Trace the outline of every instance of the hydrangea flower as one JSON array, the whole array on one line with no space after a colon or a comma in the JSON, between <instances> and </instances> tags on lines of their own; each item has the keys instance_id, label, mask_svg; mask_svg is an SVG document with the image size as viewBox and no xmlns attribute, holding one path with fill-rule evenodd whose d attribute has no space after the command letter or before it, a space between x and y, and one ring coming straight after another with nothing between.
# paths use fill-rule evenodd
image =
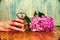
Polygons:
<instances>
[{"instance_id":1,"label":"hydrangea flower","mask_svg":"<svg viewBox=\"0 0 60 40\"><path fill-rule=\"evenodd\" d=\"M35 17L30 18L31 23L30 21L30 27L31 31L49 31L53 29L54 27L54 22L52 17L50 17L42 15L42 17L40 17L37 15L33 16Z\"/></svg>"}]
</instances>

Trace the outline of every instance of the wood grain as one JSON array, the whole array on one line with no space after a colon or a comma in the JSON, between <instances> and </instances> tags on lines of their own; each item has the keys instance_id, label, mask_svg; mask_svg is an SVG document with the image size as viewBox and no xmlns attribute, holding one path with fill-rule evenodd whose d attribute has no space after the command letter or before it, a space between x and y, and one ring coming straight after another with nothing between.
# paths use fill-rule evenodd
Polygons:
<instances>
[{"instance_id":1,"label":"wood grain","mask_svg":"<svg viewBox=\"0 0 60 40\"><path fill-rule=\"evenodd\" d=\"M58 40L60 35L60 29L56 28L52 31L46 32L30 32L32 31L20 32L15 31L13 32L0 32L0 40Z\"/></svg>"}]
</instances>

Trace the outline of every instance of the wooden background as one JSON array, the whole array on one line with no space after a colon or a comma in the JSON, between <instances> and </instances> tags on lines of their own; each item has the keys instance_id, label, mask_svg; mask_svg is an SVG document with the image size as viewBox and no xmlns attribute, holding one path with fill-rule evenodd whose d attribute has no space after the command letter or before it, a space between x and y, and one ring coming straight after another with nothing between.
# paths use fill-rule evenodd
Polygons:
<instances>
[{"instance_id":1,"label":"wooden background","mask_svg":"<svg viewBox=\"0 0 60 40\"><path fill-rule=\"evenodd\" d=\"M53 31L45 32L33 32L29 31L23 32L15 32L17 31L11 32L0 32L0 40L60 40L59 36L60 38L60 27L56 27L56 29L55 27Z\"/></svg>"}]
</instances>

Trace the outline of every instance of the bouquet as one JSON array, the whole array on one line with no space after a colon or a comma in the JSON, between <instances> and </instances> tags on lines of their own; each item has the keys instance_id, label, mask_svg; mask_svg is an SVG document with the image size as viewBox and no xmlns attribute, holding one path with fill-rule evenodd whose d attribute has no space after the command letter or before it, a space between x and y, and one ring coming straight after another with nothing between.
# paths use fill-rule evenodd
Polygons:
<instances>
[{"instance_id":1,"label":"bouquet","mask_svg":"<svg viewBox=\"0 0 60 40\"><path fill-rule=\"evenodd\" d=\"M21 16L21 19L25 20L28 24L28 27L27 25L26 30L35 31L49 31L53 30L54 26L54 21L52 17L46 16L44 16L46 15L38 11L38 14L35 10L34 15L32 18L29 18L26 14L22 13L19 14L24 16L23 17L23 19ZM18 17L19 17L19 16L18 15Z\"/></svg>"}]
</instances>

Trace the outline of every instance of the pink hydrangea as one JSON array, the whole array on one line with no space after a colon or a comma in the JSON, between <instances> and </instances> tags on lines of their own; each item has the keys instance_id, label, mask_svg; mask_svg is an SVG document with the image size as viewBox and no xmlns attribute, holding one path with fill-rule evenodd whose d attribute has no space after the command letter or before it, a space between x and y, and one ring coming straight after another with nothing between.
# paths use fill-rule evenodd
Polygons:
<instances>
[{"instance_id":1,"label":"pink hydrangea","mask_svg":"<svg viewBox=\"0 0 60 40\"><path fill-rule=\"evenodd\" d=\"M49 31L53 29L54 27L54 23L53 18L46 16L42 15L42 17L40 17L37 15L33 17L29 20L32 21L30 23L30 27L31 31Z\"/></svg>"}]
</instances>

